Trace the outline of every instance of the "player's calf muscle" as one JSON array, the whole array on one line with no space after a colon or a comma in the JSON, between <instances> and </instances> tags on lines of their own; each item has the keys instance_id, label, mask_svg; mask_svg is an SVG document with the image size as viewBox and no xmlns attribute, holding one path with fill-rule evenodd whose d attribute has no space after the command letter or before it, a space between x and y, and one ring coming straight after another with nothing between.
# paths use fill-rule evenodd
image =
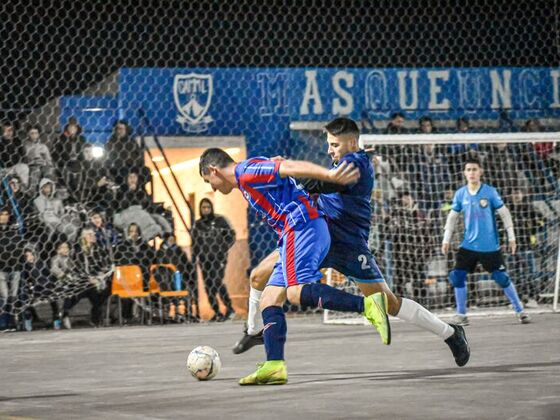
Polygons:
<instances>
[{"instance_id":1,"label":"player's calf muscle","mask_svg":"<svg viewBox=\"0 0 560 420\"><path fill-rule=\"evenodd\" d=\"M276 286L267 286L264 290L260 302L260 309L261 311L271 306L282 306L286 298L286 293L285 288Z\"/></svg>"}]
</instances>

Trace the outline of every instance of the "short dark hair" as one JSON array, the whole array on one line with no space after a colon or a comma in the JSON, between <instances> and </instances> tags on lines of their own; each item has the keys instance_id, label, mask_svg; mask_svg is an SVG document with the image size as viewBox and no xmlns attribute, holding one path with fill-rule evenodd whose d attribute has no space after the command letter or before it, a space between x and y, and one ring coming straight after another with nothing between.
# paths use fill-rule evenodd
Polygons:
<instances>
[{"instance_id":1,"label":"short dark hair","mask_svg":"<svg viewBox=\"0 0 560 420\"><path fill-rule=\"evenodd\" d=\"M223 150L219 148L209 148L204 151L200 158L199 165L199 173L201 176L208 173L208 168L210 165L215 166L219 168L223 168L235 162L228 153Z\"/></svg>"},{"instance_id":2,"label":"short dark hair","mask_svg":"<svg viewBox=\"0 0 560 420\"><path fill-rule=\"evenodd\" d=\"M7 120L3 120L5 121L2 121L2 127L14 127L14 124L11 122Z\"/></svg>"},{"instance_id":3,"label":"short dark hair","mask_svg":"<svg viewBox=\"0 0 560 420\"><path fill-rule=\"evenodd\" d=\"M33 125L29 125L28 124L27 129L28 134L31 130L35 129L40 132L41 132L40 126L39 125L31 124Z\"/></svg>"},{"instance_id":4,"label":"short dark hair","mask_svg":"<svg viewBox=\"0 0 560 420\"><path fill-rule=\"evenodd\" d=\"M340 117L329 122L325 127L325 131L329 133L334 136L339 136L350 135L354 137L358 138L360 133L359 129L356 123L352 120L348 118Z\"/></svg>"},{"instance_id":5,"label":"short dark hair","mask_svg":"<svg viewBox=\"0 0 560 420\"><path fill-rule=\"evenodd\" d=\"M433 126L433 121L431 117L427 116L423 116L419 119L419 123L420 125L424 122L430 122Z\"/></svg>"},{"instance_id":6,"label":"short dark hair","mask_svg":"<svg viewBox=\"0 0 560 420\"><path fill-rule=\"evenodd\" d=\"M400 117L401 118L405 119L405 117L403 113L399 112L394 112L396 113L391 114L390 119L393 120Z\"/></svg>"},{"instance_id":7,"label":"short dark hair","mask_svg":"<svg viewBox=\"0 0 560 420\"><path fill-rule=\"evenodd\" d=\"M10 210L7 206L4 206L0 207L0 214L2 213L6 213L10 214Z\"/></svg>"},{"instance_id":8,"label":"short dark hair","mask_svg":"<svg viewBox=\"0 0 560 420\"><path fill-rule=\"evenodd\" d=\"M464 164L465 168L467 164L475 164L479 166L480 167L482 167L480 160L474 157L468 157L465 162L465 166Z\"/></svg>"},{"instance_id":9,"label":"short dark hair","mask_svg":"<svg viewBox=\"0 0 560 420\"><path fill-rule=\"evenodd\" d=\"M469 120L468 118L463 116L464 117L459 117L456 122L456 126L458 127L461 123L469 124Z\"/></svg>"}]
</instances>

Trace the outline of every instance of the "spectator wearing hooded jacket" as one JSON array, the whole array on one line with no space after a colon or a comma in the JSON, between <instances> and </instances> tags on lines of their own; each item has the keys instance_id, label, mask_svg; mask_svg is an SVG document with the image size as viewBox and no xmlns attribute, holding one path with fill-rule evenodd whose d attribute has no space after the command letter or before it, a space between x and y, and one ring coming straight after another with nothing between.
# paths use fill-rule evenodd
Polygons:
<instances>
[{"instance_id":1,"label":"spectator wearing hooded jacket","mask_svg":"<svg viewBox=\"0 0 560 420\"><path fill-rule=\"evenodd\" d=\"M40 140L40 130L39 126L29 126L27 130L27 138L24 143L25 155L25 160L29 168L29 182L28 189L35 192L41 178L46 178L55 179L55 172L50 152L47 146Z\"/></svg>"},{"instance_id":2,"label":"spectator wearing hooded jacket","mask_svg":"<svg viewBox=\"0 0 560 420\"><path fill-rule=\"evenodd\" d=\"M116 246L114 256L116 265L137 265L141 267L143 278L144 291L149 290L149 272L150 266L153 262L155 257L154 249L142 238L140 227L136 223L131 223L128 227L126 233L125 240Z\"/></svg>"},{"instance_id":3,"label":"spectator wearing hooded jacket","mask_svg":"<svg viewBox=\"0 0 560 420\"><path fill-rule=\"evenodd\" d=\"M10 219L10 213L8 208L2 207L0 210L0 330L5 330L13 320L12 314L19 289L21 274L22 237L17 228L9 223Z\"/></svg>"},{"instance_id":4,"label":"spectator wearing hooded jacket","mask_svg":"<svg viewBox=\"0 0 560 420\"><path fill-rule=\"evenodd\" d=\"M235 242L236 236L235 232L224 217L214 213L213 204L209 199L205 198L201 200L199 209L201 217L195 223L192 230L193 244L193 253L201 268L205 286L211 306L215 313L211 321L224 321L230 318L234 313L231 300L224 282L224 276L229 250ZM218 294L227 308L225 315L220 313L218 301Z\"/></svg>"}]
</instances>

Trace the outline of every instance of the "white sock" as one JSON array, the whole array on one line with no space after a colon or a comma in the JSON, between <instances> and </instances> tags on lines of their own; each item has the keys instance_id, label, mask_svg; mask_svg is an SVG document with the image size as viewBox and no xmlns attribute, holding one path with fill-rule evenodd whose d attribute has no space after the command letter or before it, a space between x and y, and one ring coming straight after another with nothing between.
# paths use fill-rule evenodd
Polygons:
<instances>
[{"instance_id":1,"label":"white sock","mask_svg":"<svg viewBox=\"0 0 560 420\"><path fill-rule=\"evenodd\" d=\"M250 290L248 310L247 327L247 333L250 335L254 335L258 333L263 327L261 314L259 308L260 299L262 294L262 291L255 289L251 286Z\"/></svg>"},{"instance_id":2,"label":"white sock","mask_svg":"<svg viewBox=\"0 0 560 420\"><path fill-rule=\"evenodd\" d=\"M402 302L401 307L397 315L398 318L416 325L435 334L444 340L454 334L454 329L448 324L439 319L438 317L416 302L410 299L402 298Z\"/></svg>"}]
</instances>

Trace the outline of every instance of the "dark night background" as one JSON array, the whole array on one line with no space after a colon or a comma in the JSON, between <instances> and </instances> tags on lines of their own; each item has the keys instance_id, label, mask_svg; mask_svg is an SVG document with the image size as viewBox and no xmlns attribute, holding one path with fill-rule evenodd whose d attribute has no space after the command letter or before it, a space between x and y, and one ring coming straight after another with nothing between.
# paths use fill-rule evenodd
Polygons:
<instances>
[{"instance_id":1,"label":"dark night background","mask_svg":"<svg viewBox=\"0 0 560 420\"><path fill-rule=\"evenodd\" d=\"M329 1L130 1L5 1L0 4L1 81L0 117L15 118L23 113L15 110L34 108L59 95L78 93L122 67L182 66L300 66L386 67L491 66L554 66L559 64L558 9L555 1Z\"/></svg>"}]
</instances>

